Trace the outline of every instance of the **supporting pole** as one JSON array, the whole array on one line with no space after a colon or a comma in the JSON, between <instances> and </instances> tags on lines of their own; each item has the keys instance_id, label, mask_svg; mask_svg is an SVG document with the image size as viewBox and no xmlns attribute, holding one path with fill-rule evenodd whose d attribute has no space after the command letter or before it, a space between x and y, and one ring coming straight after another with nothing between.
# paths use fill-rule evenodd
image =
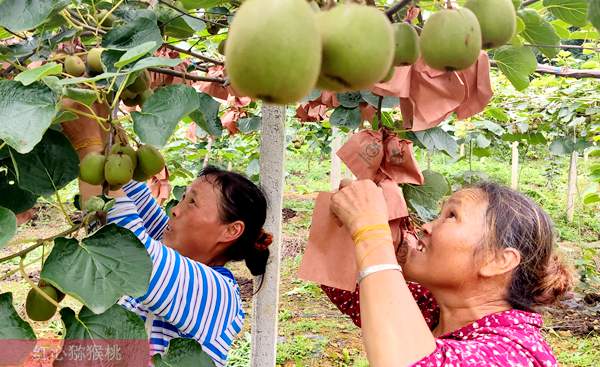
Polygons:
<instances>
[{"instance_id":1,"label":"supporting pole","mask_svg":"<svg viewBox=\"0 0 600 367\"><path fill-rule=\"evenodd\" d=\"M342 137L339 131L336 127L332 127L332 138L333 136L331 147L331 165L330 180L331 188L334 190L338 189L341 179L341 162L340 158L336 154L342 145Z\"/></svg>"},{"instance_id":2,"label":"supporting pole","mask_svg":"<svg viewBox=\"0 0 600 367\"><path fill-rule=\"evenodd\" d=\"M570 224L573 220L574 216L575 204L575 197L577 189L577 158L578 154L575 150L571 155L568 178L567 206L567 219Z\"/></svg>"},{"instance_id":3,"label":"supporting pole","mask_svg":"<svg viewBox=\"0 0 600 367\"><path fill-rule=\"evenodd\" d=\"M284 179L285 124L286 106L266 105L262 106L262 119L260 153L260 183L267 197L269 205L265 226L265 230L273 234L273 242L269 248L270 254L260 290L253 298L251 363L251 367L268 367L275 366L276 358L276 345L278 334L278 301L280 270L280 249L282 241L282 210ZM256 287L260 284L261 280L258 276L254 283Z\"/></svg>"},{"instance_id":4,"label":"supporting pole","mask_svg":"<svg viewBox=\"0 0 600 367\"><path fill-rule=\"evenodd\" d=\"M518 188L519 178L519 154L518 147L519 143L518 141L514 141L511 145L512 155L512 159L511 168L512 166L511 175L511 188L515 190L519 189Z\"/></svg>"}]
</instances>

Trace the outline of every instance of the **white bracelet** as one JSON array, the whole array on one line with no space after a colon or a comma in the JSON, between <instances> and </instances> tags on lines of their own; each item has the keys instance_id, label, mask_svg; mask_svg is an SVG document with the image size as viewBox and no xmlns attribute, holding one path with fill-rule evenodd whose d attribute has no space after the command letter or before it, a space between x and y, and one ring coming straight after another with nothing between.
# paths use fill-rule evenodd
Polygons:
<instances>
[{"instance_id":1,"label":"white bracelet","mask_svg":"<svg viewBox=\"0 0 600 367\"><path fill-rule=\"evenodd\" d=\"M371 274L382 271L389 270L396 270L401 272L402 273L403 272L401 266L397 264L380 264L376 265L370 266L359 272L358 284L359 283L366 277Z\"/></svg>"}]
</instances>

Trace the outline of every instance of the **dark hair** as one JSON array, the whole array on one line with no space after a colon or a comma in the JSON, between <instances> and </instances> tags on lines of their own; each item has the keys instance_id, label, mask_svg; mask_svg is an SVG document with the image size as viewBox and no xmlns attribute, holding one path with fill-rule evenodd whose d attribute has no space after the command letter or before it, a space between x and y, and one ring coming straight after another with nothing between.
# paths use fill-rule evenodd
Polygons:
<instances>
[{"instance_id":1,"label":"dark hair","mask_svg":"<svg viewBox=\"0 0 600 367\"><path fill-rule=\"evenodd\" d=\"M475 184L474 188L482 191L487 197L488 205L486 215L487 226L486 245L494 249L513 248L519 251L521 255L521 261L514 271L507 295L508 301L513 308L529 311L535 306L552 304L556 302L572 288L573 280L570 268L566 266L554 250L554 236L553 223L547 213L528 197L507 187L491 182L484 182Z\"/></svg>"},{"instance_id":2,"label":"dark hair","mask_svg":"<svg viewBox=\"0 0 600 367\"><path fill-rule=\"evenodd\" d=\"M268 246L271 241L271 235L263 231L267 210L267 202L264 192L256 185L241 174L223 170L213 166L207 166L199 173L198 177L204 177L210 180L214 185L218 186L221 199L219 204L220 218L225 223L230 223L238 220L244 222L244 230L240 237L226 250L225 256L232 261L239 261L243 260L253 276L264 275L269 252Z\"/></svg>"}]
</instances>

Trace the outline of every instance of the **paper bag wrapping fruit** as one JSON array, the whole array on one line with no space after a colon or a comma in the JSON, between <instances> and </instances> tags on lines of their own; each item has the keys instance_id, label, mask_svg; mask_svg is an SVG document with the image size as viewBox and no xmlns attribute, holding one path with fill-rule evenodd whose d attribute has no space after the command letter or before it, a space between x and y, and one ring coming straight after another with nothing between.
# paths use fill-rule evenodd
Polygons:
<instances>
[{"instance_id":1,"label":"paper bag wrapping fruit","mask_svg":"<svg viewBox=\"0 0 600 367\"><path fill-rule=\"evenodd\" d=\"M405 183L421 185L424 180L413 154L411 141L401 139L385 130L374 131L364 130L355 135L336 153L358 179L371 179L382 188L388 207L388 216L394 244L398 246L409 224L407 206L398 184ZM357 270L354 252L354 244L349 233L332 214L329 209L332 193L322 192L317 196L307 247L298 274L300 278L328 286L351 291L355 290Z\"/></svg>"},{"instance_id":2,"label":"paper bag wrapping fruit","mask_svg":"<svg viewBox=\"0 0 600 367\"><path fill-rule=\"evenodd\" d=\"M482 51L474 65L462 71L439 71L427 66L421 58L414 65L396 67L394 74L388 82L375 84L370 90L375 94L381 96L394 96L400 98L400 108L403 118L403 127L415 131L425 130L436 126L455 111L458 118L463 119L474 115L482 111L491 99L492 93L489 71L489 60L487 54ZM325 106L329 108L337 107L339 103L334 93L330 92L323 92L319 98L302 104L298 107L296 116L302 121L319 121L326 118L325 111L319 106ZM363 115L363 120L369 120L368 116Z\"/></svg>"}]
</instances>

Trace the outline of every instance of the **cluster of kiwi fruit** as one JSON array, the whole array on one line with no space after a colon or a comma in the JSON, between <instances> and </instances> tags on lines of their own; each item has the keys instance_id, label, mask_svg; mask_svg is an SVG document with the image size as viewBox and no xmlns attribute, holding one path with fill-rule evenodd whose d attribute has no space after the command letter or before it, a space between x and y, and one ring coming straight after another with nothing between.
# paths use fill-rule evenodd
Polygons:
<instances>
[{"instance_id":1,"label":"cluster of kiwi fruit","mask_svg":"<svg viewBox=\"0 0 600 367\"><path fill-rule=\"evenodd\" d=\"M65 57L63 62L64 66L64 71L68 74L74 77L82 77L86 75L93 76L103 73L104 69L101 58L103 49L99 47L94 47L89 50L85 56L86 61L84 62L81 57L74 55L68 55Z\"/></svg>"},{"instance_id":2,"label":"cluster of kiwi fruit","mask_svg":"<svg viewBox=\"0 0 600 367\"><path fill-rule=\"evenodd\" d=\"M111 190L117 190L132 179L141 182L145 181L161 171L165 167L165 162L161 153L154 147L150 145L140 145L136 151L130 145L123 143L117 143L112 146L108 156L95 152L88 153L82 160L80 164L80 179L83 181L93 185L100 185L107 182Z\"/></svg>"},{"instance_id":3,"label":"cluster of kiwi fruit","mask_svg":"<svg viewBox=\"0 0 600 367\"><path fill-rule=\"evenodd\" d=\"M225 64L231 85L238 93L272 103L287 104L299 101L315 88L337 92L369 89L373 84L391 79L394 74L394 67L413 64L421 55L426 64L432 68L444 71L464 70L475 63L481 50L502 46L511 40L516 30L516 9L511 0L467 0L463 7L446 9L434 12L426 21L420 34L408 23L392 24L382 11L375 7L343 2L322 12L314 1L298 0L254 0L243 2L230 25L226 45L223 41L218 49L225 54Z\"/></svg>"},{"instance_id":4,"label":"cluster of kiwi fruit","mask_svg":"<svg viewBox=\"0 0 600 367\"><path fill-rule=\"evenodd\" d=\"M124 105L131 107L136 106L143 106L144 102L154 93L150 87L150 76L149 71L145 70L137 76L132 83L127 86L123 91L121 98Z\"/></svg>"},{"instance_id":5,"label":"cluster of kiwi fruit","mask_svg":"<svg viewBox=\"0 0 600 367\"><path fill-rule=\"evenodd\" d=\"M42 294L34 288L32 288L27 295L25 307L27 315L31 320L38 321L47 321L56 313L57 307L45 298ZM38 288L49 297L59 304L66 295L53 286L40 279L38 284Z\"/></svg>"}]
</instances>

